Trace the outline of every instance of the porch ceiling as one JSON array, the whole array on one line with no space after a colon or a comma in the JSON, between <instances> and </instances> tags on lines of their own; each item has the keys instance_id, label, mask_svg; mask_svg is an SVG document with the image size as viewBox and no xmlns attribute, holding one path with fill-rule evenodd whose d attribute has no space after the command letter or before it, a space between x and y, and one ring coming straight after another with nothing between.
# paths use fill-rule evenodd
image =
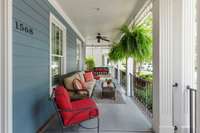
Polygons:
<instances>
[{"instance_id":1,"label":"porch ceiling","mask_svg":"<svg viewBox=\"0 0 200 133\"><path fill-rule=\"evenodd\" d=\"M82 34L87 40L94 40L96 35L99 31L102 35L106 35L109 39L113 40L119 32L118 30L120 26L124 24L125 23L129 23L132 19L137 13L144 4L146 0L57 0L57 1L66 13L71 19L72 21L77 27Z\"/></svg>"}]
</instances>

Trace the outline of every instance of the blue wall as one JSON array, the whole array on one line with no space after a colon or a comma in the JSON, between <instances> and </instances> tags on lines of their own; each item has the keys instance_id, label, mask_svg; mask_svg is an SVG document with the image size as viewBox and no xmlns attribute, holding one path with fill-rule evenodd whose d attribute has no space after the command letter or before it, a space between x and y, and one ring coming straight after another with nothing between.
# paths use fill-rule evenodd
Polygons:
<instances>
[{"instance_id":1,"label":"blue wall","mask_svg":"<svg viewBox=\"0 0 200 133\"><path fill-rule=\"evenodd\" d=\"M49 88L48 90L49 84L49 15L51 11L67 28L67 72L75 71L77 67L76 66L76 41L77 35L72 29L65 21L57 12L48 2L47 0L14 0L13 3L13 77L14 86L13 95L14 95L13 100L14 123L13 121L14 129L14 133L35 133L38 128L47 121L54 111L52 105L48 100ZM16 29L16 22L25 24L24 25L33 29L33 34L22 32Z\"/></svg>"}]
</instances>

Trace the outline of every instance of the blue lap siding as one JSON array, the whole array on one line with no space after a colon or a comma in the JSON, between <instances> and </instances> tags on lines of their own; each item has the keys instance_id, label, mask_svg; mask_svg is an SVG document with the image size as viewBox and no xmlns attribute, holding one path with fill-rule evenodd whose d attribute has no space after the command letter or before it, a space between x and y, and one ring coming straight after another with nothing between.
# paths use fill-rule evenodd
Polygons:
<instances>
[{"instance_id":1,"label":"blue lap siding","mask_svg":"<svg viewBox=\"0 0 200 133\"><path fill-rule=\"evenodd\" d=\"M14 133L35 133L38 128L47 121L49 117L53 114L54 110L51 104L48 100L49 92L49 16L51 11L66 27L67 31L67 72L75 71L77 69L76 62L76 43L77 35L64 19L60 15L50 4L47 0L13 0L13 84L13 119ZM21 23L33 29L33 34L22 32L16 29L16 22Z\"/></svg>"}]
</instances>

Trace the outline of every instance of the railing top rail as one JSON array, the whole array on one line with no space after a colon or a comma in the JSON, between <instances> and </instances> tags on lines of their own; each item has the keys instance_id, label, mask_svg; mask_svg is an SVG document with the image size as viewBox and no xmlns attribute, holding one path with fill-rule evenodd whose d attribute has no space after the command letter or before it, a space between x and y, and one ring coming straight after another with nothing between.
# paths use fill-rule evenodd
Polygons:
<instances>
[{"instance_id":1,"label":"railing top rail","mask_svg":"<svg viewBox=\"0 0 200 133\"><path fill-rule=\"evenodd\" d=\"M121 69L120 70L121 72L125 72L126 74L126 71Z\"/></svg>"},{"instance_id":2,"label":"railing top rail","mask_svg":"<svg viewBox=\"0 0 200 133\"><path fill-rule=\"evenodd\" d=\"M152 81L147 80L140 77L134 76L133 75L134 78L143 82L152 83Z\"/></svg>"}]
</instances>

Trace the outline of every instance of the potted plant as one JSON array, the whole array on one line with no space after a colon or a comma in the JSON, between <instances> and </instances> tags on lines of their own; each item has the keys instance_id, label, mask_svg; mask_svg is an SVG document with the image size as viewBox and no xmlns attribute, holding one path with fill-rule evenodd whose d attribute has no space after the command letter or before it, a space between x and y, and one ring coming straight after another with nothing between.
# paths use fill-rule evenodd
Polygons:
<instances>
[{"instance_id":1,"label":"potted plant","mask_svg":"<svg viewBox=\"0 0 200 133\"><path fill-rule=\"evenodd\" d=\"M89 71L93 71L93 70L95 66L95 62L93 57L86 57L85 62L87 71L88 70Z\"/></svg>"},{"instance_id":2,"label":"potted plant","mask_svg":"<svg viewBox=\"0 0 200 133\"><path fill-rule=\"evenodd\" d=\"M149 28L142 24L140 25L134 25L130 27L126 25L122 26L122 27L120 30L123 36L122 37L119 42L114 44L109 53L109 56L110 60L115 61L115 62L121 60L126 59L126 73L128 73L128 67L127 62L128 64L128 58L133 57L134 61L133 72L134 75L136 75L136 62L141 62L147 59L151 56L152 52L152 41L151 30L149 30Z\"/></svg>"}]
</instances>

